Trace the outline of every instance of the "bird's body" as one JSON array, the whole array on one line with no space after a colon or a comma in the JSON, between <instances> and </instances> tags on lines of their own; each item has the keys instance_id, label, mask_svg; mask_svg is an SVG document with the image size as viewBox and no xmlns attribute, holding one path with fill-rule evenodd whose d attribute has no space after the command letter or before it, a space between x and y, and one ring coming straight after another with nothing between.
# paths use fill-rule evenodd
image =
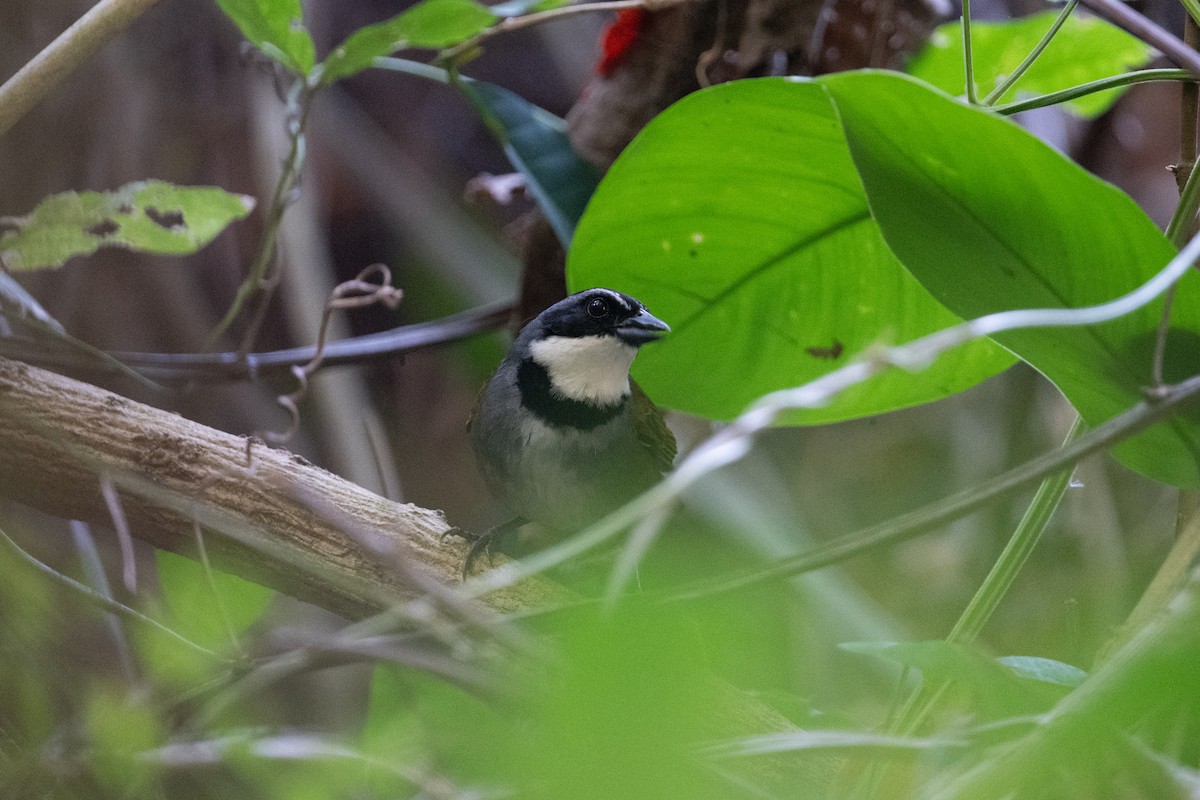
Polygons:
<instances>
[{"instance_id":1,"label":"bird's body","mask_svg":"<svg viewBox=\"0 0 1200 800\"><path fill-rule=\"evenodd\" d=\"M634 298L606 289L593 289L573 295L549 308L523 328L482 394L469 428L479 467L488 485L519 517L558 532L572 532L589 524L654 484L670 467L676 451L674 439L649 399L629 380L629 369L639 347L669 330Z\"/></svg>"}]
</instances>

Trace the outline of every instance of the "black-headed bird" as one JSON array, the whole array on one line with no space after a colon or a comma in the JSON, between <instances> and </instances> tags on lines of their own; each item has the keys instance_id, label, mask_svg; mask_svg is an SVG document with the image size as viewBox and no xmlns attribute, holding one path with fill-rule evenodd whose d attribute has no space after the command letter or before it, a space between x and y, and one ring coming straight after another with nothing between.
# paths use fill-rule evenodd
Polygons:
<instances>
[{"instance_id":1,"label":"black-headed bird","mask_svg":"<svg viewBox=\"0 0 1200 800\"><path fill-rule=\"evenodd\" d=\"M639 348L669 332L668 325L648 312L639 300L611 289L597 288L576 293L544 310L518 333L506 356L484 388L468 426L480 470L488 486L518 517L482 535L462 534L474 541L463 571L468 572L474 558L497 537L531 521L556 534L579 531L652 486L671 468L676 454L676 443L660 412L628 375Z\"/></svg>"}]
</instances>

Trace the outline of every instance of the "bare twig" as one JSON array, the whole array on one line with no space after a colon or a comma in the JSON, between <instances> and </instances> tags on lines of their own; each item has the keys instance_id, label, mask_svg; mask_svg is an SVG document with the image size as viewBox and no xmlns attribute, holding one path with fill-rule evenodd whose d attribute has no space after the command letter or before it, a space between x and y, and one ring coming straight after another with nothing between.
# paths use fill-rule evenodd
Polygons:
<instances>
[{"instance_id":1,"label":"bare twig","mask_svg":"<svg viewBox=\"0 0 1200 800\"><path fill-rule=\"evenodd\" d=\"M109 40L119 33L157 2L157 0L101 0L0 87L0 137L66 77Z\"/></svg>"},{"instance_id":2,"label":"bare twig","mask_svg":"<svg viewBox=\"0 0 1200 800\"><path fill-rule=\"evenodd\" d=\"M109 514L96 488L99 474L107 475L119 492L133 535L157 547L195 557L193 526L197 521L205 528L205 544L215 566L353 618L362 618L422 593L402 576L382 567L345 532L278 490L279 483L300 485L383 538L402 537L420 569L445 583L456 583L465 547L438 538L449 527L440 513L387 500L287 453L263 447L255 453L253 472L244 467L244 439L43 370L0 357L0 494L53 514L108 525ZM566 593L548 582L535 581L519 589L488 597L487 605L502 612L558 603Z\"/></svg>"},{"instance_id":3,"label":"bare twig","mask_svg":"<svg viewBox=\"0 0 1200 800\"><path fill-rule=\"evenodd\" d=\"M444 345L504 327L511 317L514 304L510 301L482 306L436 320L402 326L390 330L326 343L322 366L348 365ZM285 370L311 361L316 353L314 345L284 350L241 355L235 352L170 354L140 353L112 353L115 358L144 374L165 382L242 380ZM92 375L124 375L120 369L109 369L93 360L60 353L44 353L16 341L0 338L0 355L19 359L34 365Z\"/></svg>"},{"instance_id":4,"label":"bare twig","mask_svg":"<svg viewBox=\"0 0 1200 800\"><path fill-rule=\"evenodd\" d=\"M485 29L471 38L442 52L439 56L438 61L449 66L462 63L465 58L477 52L484 41L496 36L549 21L565 17L588 13L616 11L633 8L644 8L650 10L657 10L673 6L690 0L604 0L600 2L581 3L554 8L544 11L507 18L492 26Z\"/></svg>"},{"instance_id":5,"label":"bare twig","mask_svg":"<svg viewBox=\"0 0 1200 800\"><path fill-rule=\"evenodd\" d=\"M300 418L298 403L307 392L309 379L320 367L325 357L327 332L333 312L340 309L359 308L381 303L390 309L396 309L403 296L402 291L391 285L391 271L384 264L373 264L360 272L354 279L341 283L332 290L323 312L315 351L312 357L306 364L293 366L291 372L298 382L298 388L292 393L277 397L277 403L290 413L291 425L284 433L269 432L262 434L263 438L273 444L287 443L299 428ZM376 283L369 279L377 275L380 281Z\"/></svg>"},{"instance_id":6,"label":"bare twig","mask_svg":"<svg viewBox=\"0 0 1200 800\"><path fill-rule=\"evenodd\" d=\"M1082 4L1094 13L1121 28L1142 41L1156 48L1178 66L1200 77L1200 53L1189 47L1180 39L1119 0L1079 0Z\"/></svg>"},{"instance_id":7,"label":"bare twig","mask_svg":"<svg viewBox=\"0 0 1200 800\"><path fill-rule=\"evenodd\" d=\"M128 522L119 496L112 482L106 474L99 477L99 487L110 517L111 523L118 539L122 560L122 577L125 589L134 595L137 591L137 581L136 560L133 548L133 541Z\"/></svg>"}]
</instances>

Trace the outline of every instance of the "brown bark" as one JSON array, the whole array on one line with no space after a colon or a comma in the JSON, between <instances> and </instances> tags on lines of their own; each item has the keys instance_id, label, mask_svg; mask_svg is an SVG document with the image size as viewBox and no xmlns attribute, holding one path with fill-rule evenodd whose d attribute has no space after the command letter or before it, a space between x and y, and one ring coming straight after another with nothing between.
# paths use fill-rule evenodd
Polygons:
<instances>
[{"instance_id":1,"label":"brown bark","mask_svg":"<svg viewBox=\"0 0 1200 800\"><path fill-rule=\"evenodd\" d=\"M83 383L12 360L0 358L0 494L52 514L107 524L111 521L98 484L105 478L118 487L133 536L154 546L193 556L194 524L202 524L209 556L228 571L352 618L380 611L396 601L425 595L429 580L456 582L465 549L459 541L438 539L448 527L440 512L385 500L288 452L254 444L252 466L246 467L246 440ZM721 681L714 681L713 737L793 730L794 726L774 710ZM826 757L807 762L771 755L762 759L755 780L765 785L812 788L824 784L835 763ZM534 578L482 598L486 605L499 612L529 611L572 599L567 590L548 580ZM372 551L404 557L403 569L387 569Z\"/></svg>"},{"instance_id":2,"label":"brown bark","mask_svg":"<svg viewBox=\"0 0 1200 800\"><path fill-rule=\"evenodd\" d=\"M99 488L103 478L117 487L133 536L156 547L191 555L195 522L202 525L209 554L226 570L355 619L422 593L412 577L387 567L369 551L397 553L423 575L445 583L457 582L465 547L459 539L438 540L448 526L440 512L387 500L288 453L255 442L249 449L252 461L247 465L247 440L193 422L179 416L25 364L0 358L0 494L53 515L108 525L112 523ZM484 599L486 604L499 611L526 609L565 599L565 591L548 582L533 579ZM354 522L355 531L344 530L336 516Z\"/></svg>"}]
</instances>

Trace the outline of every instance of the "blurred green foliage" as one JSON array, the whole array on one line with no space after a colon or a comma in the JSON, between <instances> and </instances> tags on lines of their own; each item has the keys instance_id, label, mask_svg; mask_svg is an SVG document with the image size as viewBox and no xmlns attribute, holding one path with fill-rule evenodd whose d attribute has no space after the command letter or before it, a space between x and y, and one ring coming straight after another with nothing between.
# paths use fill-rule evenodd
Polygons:
<instances>
[{"instance_id":1,"label":"blurred green foliage","mask_svg":"<svg viewBox=\"0 0 1200 800\"><path fill-rule=\"evenodd\" d=\"M16 537L48 564L0 554L0 796L19 798L351 798L1194 797L1199 757L1200 593L1195 577L1135 630L1112 630L1161 554L1136 552L1139 532L1165 529L1166 490L1107 465L1090 471L1111 509L1068 509L979 646L941 641L1020 511L1020 499L960 525L960 535L919 542L829 575L701 599L665 600L659 589L749 563L767 563L946 491L945 474L964 484L1041 446L1048 392L1028 368L959 395L1013 362L999 345L981 341L913 374L894 372L804 417L803 422L859 421L775 437L750 456L750 488L706 483L700 511L718 532L685 527L668 533L641 567L639 590L610 608L529 609L525 618L464 624L421 602L403 609L404 627L357 628L176 556L158 554L154 582L107 593L171 626L176 638L127 613L115 614L50 573L96 579L75 557L86 550L31 524ZM692 95L654 120L599 187L565 151L561 122L508 91L471 83L475 108L490 121L564 239L583 213L571 258L572 283L614 285L637 294L677 329L671 340L640 357L638 378L664 403L727 419L765 391L804 382L873 347L941 329L966 316L1031 304L1073 306L1109 298L1143 280L1171 256L1170 247L1133 203L1011 125L895 74L865 73L806 82L750 81ZM307 82L346 78L399 46L455 46L497 22L497 13L467 0L432 0L347 38L318 70L314 45L295 0L218 0L252 45ZM1000 342L1058 384L1083 413L1100 419L1134 403L1145 377L1154 309L1099 330L1032 332ZM1073 23L1019 88L1040 92L1139 60L1147 52L1099 26ZM1195 483L1193 421L1184 418L1120 450L1127 462L1164 482ZM977 57L999 72L1031 46L1036 21L981 31ZM1181 303L1171 342L1200 333L1194 302ZM581 594L602 583L610 553L579 566ZM979 407L1003 419L984 436L962 430ZM1106 554L1096 520L1106 521L1124 551ZM792 448L809 457L793 475L779 454ZM928 713L906 717L904 697L920 699ZM77 194L81 198L112 212L109 196ZM939 406L879 415L941 398Z\"/></svg>"},{"instance_id":2,"label":"blurred green foliage","mask_svg":"<svg viewBox=\"0 0 1200 800\"><path fill-rule=\"evenodd\" d=\"M1046 94L1104 78L1144 65L1153 56L1153 49L1127 33L1101 19L1076 13L1071 16L1036 61L1016 84L995 101L1003 103L1025 96ZM976 81L984 95L988 93L1012 73L1051 27L1058 12L1046 11L1018 19L999 22L976 21L972 26L972 47ZM954 96L963 95L965 81L961 26L955 21L942 26L935 31L928 44L906 67L908 73ZM1073 112L1084 117L1096 117L1108 110L1122 93L1115 90L1091 94L1064 104Z\"/></svg>"}]
</instances>

